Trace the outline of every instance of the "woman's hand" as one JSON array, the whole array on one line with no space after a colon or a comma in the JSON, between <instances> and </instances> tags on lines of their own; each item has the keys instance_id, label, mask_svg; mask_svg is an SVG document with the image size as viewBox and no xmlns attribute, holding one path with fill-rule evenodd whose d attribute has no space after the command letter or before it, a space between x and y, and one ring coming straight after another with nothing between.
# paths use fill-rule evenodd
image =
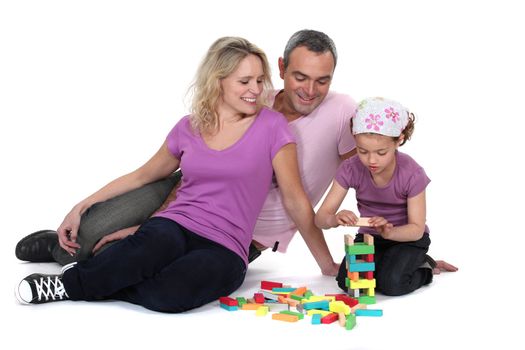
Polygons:
<instances>
[{"instance_id":1,"label":"woman's hand","mask_svg":"<svg viewBox=\"0 0 525 350\"><path fill-rule=\"evenodd\" d=\"M72 256L77 252L75 251L81 247L76 241L81 217L80 211L75 208L73 208L66 216L61 224L57 230L58 236L59 245L65 250Z\"/></svg>"},{"instance_id":2,"label":"woman's hand","mask_svg":"<svg viewBox=\"0 0 525 350\"><path fill-rule=\"evenodd\" d=\"M137 230L139 226L135 226L119 230L105 236L97 242L92 251L94 253L95 253L101 249L107 243L115 241L120 240L130 235L133 235Z\"/></svg>"}]
</instances>

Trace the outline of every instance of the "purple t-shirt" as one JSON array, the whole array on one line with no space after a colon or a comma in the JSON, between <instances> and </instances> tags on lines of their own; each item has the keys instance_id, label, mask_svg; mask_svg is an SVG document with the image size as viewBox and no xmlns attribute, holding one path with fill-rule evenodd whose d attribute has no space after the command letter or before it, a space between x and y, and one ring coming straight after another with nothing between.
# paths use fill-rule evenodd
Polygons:
<instances>
[{"instance_id":1,"label":"purple t-shirt","mask_svg":"<svg viewBox=\"0 0 525 350\"><path fill-rule=\"evenodd\" d=\"M376 186L369 171L362 163L357 155L345 160L339 167L335 179L344 189L355 188L359 213L361 217L366 217L379 216L383 217L395 226L406 225L408 222L408 216L407 199L415 196L422 192L430 182L423 168L416 163L411 157L406 154L396 151L396 167L391 180L386 186L382 187ZM365 233L378 234L373 228L361 227L359 233ZM425 225L425 232L429 233L429 229Z\"/></svg>"},{"instance_id":2,"label":"purple t-shirt","mask_svg":"<svg viewBox=\"0 0 525 350\"><path fill-rule=\"evenodd\" d=\"M167 136L167 146L174 156L180 160L180 167L184 175L176 198L167 208L155 215L173 220L181 225L201 236L222 245L236 253L247 263L247 254L255 223L271 185L273 172L272 159L284 145L295 142L293 134L289 131L287 122L282 114L263 108L241 138L231 146L221 151L210 149L199 134L192 131L188 115L180 120Z\"/></svg>"}]
</instances>

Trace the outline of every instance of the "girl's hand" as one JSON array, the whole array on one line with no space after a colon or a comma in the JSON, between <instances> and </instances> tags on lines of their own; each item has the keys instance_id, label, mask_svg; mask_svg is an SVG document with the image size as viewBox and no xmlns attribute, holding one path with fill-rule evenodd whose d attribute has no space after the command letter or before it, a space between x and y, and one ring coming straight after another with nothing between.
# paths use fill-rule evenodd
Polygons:
<instances>
[{"instance_id":1,"label":"girl's hand","mask_svg":"<svg viewBox=\"0 0 525 350\"><path fill-rule=\"evenodd\" d=\"M390 239L390 234L392 233L394 226L385 219L382 217L372 217L369 221L369 223L382 237L386 239Z\"/></svg>"},{"instance_id":2,"label":"girl's hand","mask_svg":"<svg viewBox=\"0 0 525 350\"><path fill-rule=\"evenodd\" d=\"M358 223L358 218L352 211L346 210L340 210L335 216L337 223L338 226L342 225L343 226L356 226L354 225Z\"/></svg>"}]
</instances>

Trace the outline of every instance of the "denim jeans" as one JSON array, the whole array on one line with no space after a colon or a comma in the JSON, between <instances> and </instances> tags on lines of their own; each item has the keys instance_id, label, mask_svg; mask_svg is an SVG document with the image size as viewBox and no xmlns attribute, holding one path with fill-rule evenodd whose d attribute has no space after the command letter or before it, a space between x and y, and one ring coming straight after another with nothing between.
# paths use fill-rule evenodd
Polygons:
<instances>
[{"instance_id":1,"label":"denim jeans","mask_svg":"<svg viewBox=\"0 0 525 350\"><path fill-rule=\"evenodd\" d=\"M167 178L147 185L103 202L97 203L90 207L82 216L78 233L77 242L81 247L74 256L71 256L57 244L52 254L55 260L59 263L63 265L73 262L85 260L91 256L92 249L99 240L106 235L121 229L141 224L153 214L163 203L171 191L180 180L182 175L180 170Z\"/></svg>"},{"instance_id":2,"label":"denim jeans","mask_svg":"<svg viewBox=\"0 0 525 350\"><path fill-rule=\"evenodd\" d=\"M117 299L140 305L155 311L166 312L181 312L198 307L234 292L243 283L246 272L246 264L237 254L221 245L197 235L169 219L157 216L146 221L135 234L127 237L90 259L82 261L64 272L63 279L64 287L71 300L94 300Z\"/></svg>"},{"instance_id":3,"label":"denim jeans","mask_svg":"<svg viewBox=\"0 0 525 350\"><path fill-rule=\"evenodd\" d=\"M417 241L409 242L399 242L385 239L375 234L374 238L375 252L374 256L375 266L374 276L376 280L376 286L375 290L386 295L398 296L410 293L424 285L431 283L433 278L432 269L420 266L425 262L426 254L431 243L428 233L424 233L423 237ZM346 262L346 256L342 262L336 279L340 288L347 291L347 287L345 287L345 279L347 275ZM355 242L363 242L363 234L357 234Z\"/></svg>"}]
</instances>

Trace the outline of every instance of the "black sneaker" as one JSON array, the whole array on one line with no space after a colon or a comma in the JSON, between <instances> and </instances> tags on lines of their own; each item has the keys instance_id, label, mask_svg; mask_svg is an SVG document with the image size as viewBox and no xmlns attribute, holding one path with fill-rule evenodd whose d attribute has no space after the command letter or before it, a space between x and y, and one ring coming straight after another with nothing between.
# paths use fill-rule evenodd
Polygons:
<instances>
[{"instance_id":1,"label":"black sneaker","mask_svg":"<svg viewBox=\"0 0 525 350\"><path fill-rule=\"evenodd\" d=\"M69 298L64 288L62 281L62 275L48 275L35 273L24 278L15 288L15 295L18 301L23 304L38 304L55 301L68 300Z\"/></svg>"},{"instance_id":2,"label":"black sneaker","mask_svg":"<svg viewBox=\"0 0 525 350\"><path fill-rule=\"evenodd\" d=\"M52 230L42 230L33 233L20 240L16 246L15 250L15 254L18 259L31 262L54 262L55 260L52 254L53 249L58 245L58 239L57 232Z\"/></svg>"}]
</instances>

